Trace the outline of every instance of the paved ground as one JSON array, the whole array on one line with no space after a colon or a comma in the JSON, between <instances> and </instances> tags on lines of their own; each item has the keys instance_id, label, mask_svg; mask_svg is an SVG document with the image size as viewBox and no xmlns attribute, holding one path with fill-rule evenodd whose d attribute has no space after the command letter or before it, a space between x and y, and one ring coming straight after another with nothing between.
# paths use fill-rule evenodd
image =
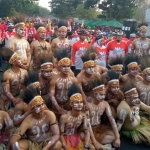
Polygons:
<instances>
[{"instance_id":1,"label":"paved ground","mask_svg":"<svg viewBox=\"0 0 150 150\"><path fill-rule=\"evenodd\" d=\"M121 148L120 146L119 150L150 150L150 146L140 145L136 145L132 143L133 142L129 140L122 137L121 138ZM3 70L7 69L6 68L6 64L3 64ZM3 73L0 72L0 80L1 82L1 78ZM0 85L1 87L1 83L0 81Z\"/></svg>"}]
</instances>

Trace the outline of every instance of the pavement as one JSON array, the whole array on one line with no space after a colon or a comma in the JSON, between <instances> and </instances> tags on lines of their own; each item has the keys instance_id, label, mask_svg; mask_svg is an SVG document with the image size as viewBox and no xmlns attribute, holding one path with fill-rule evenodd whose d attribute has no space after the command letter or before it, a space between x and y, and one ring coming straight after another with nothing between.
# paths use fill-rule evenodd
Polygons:
<instances>
[{"instance_id":1,"label":"pavement","mask_svg":"<svg viewBox=\"0 0 150 150\"><path fill-rule=\"evenodd\" d=\"M139 145L135 145L132 141L132 140L127 139L123 137L121 137L121 147L117 149L120 150L150 150L150 146L147 146L143 144ZM2 66L3 70L6 70L7 63L6 65L4 62ZM0 82L2 78L3 72L0 72ZM1 87L1 82L0 83L0 89Z\"/></svg>"}]
</instances>

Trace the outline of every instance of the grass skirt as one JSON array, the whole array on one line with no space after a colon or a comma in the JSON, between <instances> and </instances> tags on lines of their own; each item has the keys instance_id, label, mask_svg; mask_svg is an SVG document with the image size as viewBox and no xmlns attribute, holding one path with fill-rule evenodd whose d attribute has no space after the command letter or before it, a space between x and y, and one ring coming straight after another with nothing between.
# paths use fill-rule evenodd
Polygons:
<instances>
[{"instance_id":1,"label":"grass skirt","mask_svg":"<svg viewBox=\"0 0 150 150\"><path fill-rule=\"evenodd\" d=\"M68 150L83 150L84 149L84 145L79 135L77 134L73 135L64 136L64 140L65 139Z\"/></svg>"},{"instance_id":2,"label":"grass skirt","mask_svg":"<svg viewBox=\"0 0 150 150\"><path fill-rule=\"evenodd\" d=\"M139 127L135 130L123 131L121 131L121 134L128 138L131 138L135 144L139 144L144 143L148 145L150 145L150 121L143 117L141 117L141 123Z\"/></svg>"}]
</instances>

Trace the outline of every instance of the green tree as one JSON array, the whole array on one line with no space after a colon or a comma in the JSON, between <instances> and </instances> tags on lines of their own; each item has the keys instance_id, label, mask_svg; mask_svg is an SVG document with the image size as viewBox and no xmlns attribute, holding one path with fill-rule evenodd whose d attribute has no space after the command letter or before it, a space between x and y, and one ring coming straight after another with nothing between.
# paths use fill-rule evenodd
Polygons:
<instances>
[{"instance_id":1,"label":"green tree","mask_svg":"<svg viewBox=\"0 0 150 150\"><path fill-rule=\"evenodd\" d=\"M51 14L53 15L60 18L67 19L69 17L73 17L75 9L78 8L76 7L84 1L82 0L52 0L48 3L50 4L51 11L52 9Z\"/></svg>"},{"instance_id":2,"label":"green tree","mask_svg":"<svg viewBox=\"0 0 150 150\"><path fill-rule=\"evenodd\" d=\"M122 20L126 18L130 18L134 15L137 5L137 0L91 0L93 1L89 0L86 0L85 4L85 8L90 8L92 7L97 8L101 10L101 14L99 16L100 18L109 20L114 19L118 20Z\"/></svg>"},{"instance_id":3,"label":"green tree","mask_svg":"<svg viewBox=\"0 0 150 150\"><path fill-rule=\"evenodd\" d=\"M40 6L39 6L33 1L39 1L37 0L6 0L8 1L4 0L0 0L0 16L3 17L9 16L10 17L16 14L17 13L23 13L29 16L39 16L44 17L49 15L49 10Z\"/></svg>"},{"instance_id":4,"label":"green tree","mask_svg":"<svg viewBox=\"0 0 150 150\"><path fill-rule=\"evenodd\" d=\"M74 12L73 12L75 17L80 19L91 20L95 20L99 18L97 16L100 14L93 8L85 9L84 6L84 4L82 4L78 6Z\"/></svg>"}]
</instances>

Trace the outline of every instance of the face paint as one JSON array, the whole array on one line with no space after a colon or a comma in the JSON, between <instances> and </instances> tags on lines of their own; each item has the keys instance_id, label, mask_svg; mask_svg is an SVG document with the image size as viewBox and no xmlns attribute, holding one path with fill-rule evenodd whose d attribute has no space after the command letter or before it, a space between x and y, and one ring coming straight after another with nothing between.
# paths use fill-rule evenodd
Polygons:
<instances>
[{"instance_id":1,"label":"face paint","mask_svg":"<svg viewBox=\"0 0 150 150\"><path fill-rule=\"evenodd\" d=\"M138 70L130 70L129 73L130 75L135 76L136 76L138 72L136 71Z\"/></svg>"},{"instance_id":2,"label":"face paint","mask_svg":"<svg viewBox=\"0 0 150 150\"><path fill-rule=\"evenodd\" d=\"M53 75L49 72L45 72L44 74L43 72L43 76L47 77L48 78L49 78Z\"/></svg>"},{"instance_id":3,"label":"face paint","mask_svg":"<svg viewBox=\"0 0 150 150\"><path fill-rule=\"evenodd\" d=\"M86 70L87 74L93 74L94 72L94 68L87 68Z\"/></svg>"},{"instance_id":4,"label":"face paint","mask_svg":"<svg viewBox=\"0 0 150 150\"><path fill-rule=\"evenodd\" d=\"M147 37L146 36L146 33L140 32L140 36L143 38Z\"/></svg>"},{"instance_id":5,"label":"face paint","mask_svg":"<svg viewBox=\"0 0 150 150\"><path fill-rule=\"evenodd\" d=\"M118 87L111 87L111 92L115 94L117 94L119 92L120 88Z\"/></svg>"},{"instance_id":6,"label":"face paint","mask_svg":"<svg viewBox=\"0 0 150 150\"><path fill-rule=\"evenodd\" d=\"M140 102L138 98L134 98L132 101L132 105L135 106L139 104L140 104Z\"/></svg>"},{"instance_id":7,"label":"face paint","mask_svg":"<svg viewBox=\"0 0 150 150\"><path fill-rule=\"evenodd\" d=\"M41 112L41 109L39 107L35 109L35 113L37 113L37 114Z\"/></svg>"},{"instance_id":8,"label":"face paint","mask_svg":"<svg viewBox=\"0 0 150 150\"><path fill-rule=\"evenodd\" d=\"M65 75L69 74L70 70L70 67L62 67L62 73L67 74Z\"/></svg>"},{"instance_id":9,"label":"face paint","mask_svg":"<svg viewBox=\"0 0 150 150\"><path fill-rule=\"evenodd\" d=\"M24 29L22 29L18 28L16 31L16 33L22 37L24 37L25 32Z\"/></svg>"},{"instance_id":10,"label":"face paint","mask_svg":"<svg viewBox=\"0 0 150 150\"><path fill-rule=\"evenodd\" d=\"M73 108L76 110L80 110L78 111L82 110L83 107L83 103L79 103L81 104L73 104Z\"/></svg>"},{"instance_id":11,"label":"face paint","mask_svg":"<svg viewBox=\"0 0 150 150\"><path fill-rule=\"evenodd\" d=\"M96 97L97 100L100 101L104 100L105 99L105 95L101 95L98 93Z\"/></svg>"},{"instance_id":12,"label":"face paint","mask_svg":"<svg viewBox=\"0 0 150 150\"><path fill-rule=\"evenodd\" d=\"M150 82L150 76L148 76L147 75L146 80Z\"/></svg>"},{"instance_id":13,"label":"face paint","mask_svg":"<svg viewBox=\"0 0 150 150\"><path fill-rule=\"evenodd\" d=\"M66 32L62 31L58 33L61 35L59 36L66 37Z\"/></svg>"}]
</instances>

